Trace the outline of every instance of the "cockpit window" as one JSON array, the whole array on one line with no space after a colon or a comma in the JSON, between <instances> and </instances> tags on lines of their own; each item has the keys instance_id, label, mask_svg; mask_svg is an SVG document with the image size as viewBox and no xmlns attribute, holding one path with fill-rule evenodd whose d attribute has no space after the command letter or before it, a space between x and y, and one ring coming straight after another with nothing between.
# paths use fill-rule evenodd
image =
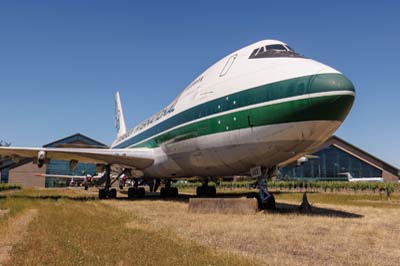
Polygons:
<instances>
[{"instance_id":1,"label":"cockpit window","mask_svg":"<svg viewBox=\"0 0 400 266\"><path fill-rule=\"evenodd\" d=\"M269 45L261 47L260 47L254 50L253 51L249 57L249 59L262 58L286 57L300 58L304 58L303 56L295 52L293 49L286 45L278 44L271 44L273 45Z\"/></svg>"},{"instance_id":2,"label":"cockpit window","mask_svg":"<svg viewBox=\"0 0 400 266\"><path fill-rule=\"evenodd\" d=\"M286 47L280 44L275 44L277 45L270 45L266 46L267 50L283 51L287 51Z\"/></svg>"},{"instance_id":3,"label":"cockpit window","mask_svg":"<svg viewBox=\"0 0 400 266\"><path fill-rule=\"evenodd\" d=\"M286 47L289 51L295 52L296 51L289 46L287 44Z\"/></svg>"}]
</instances>

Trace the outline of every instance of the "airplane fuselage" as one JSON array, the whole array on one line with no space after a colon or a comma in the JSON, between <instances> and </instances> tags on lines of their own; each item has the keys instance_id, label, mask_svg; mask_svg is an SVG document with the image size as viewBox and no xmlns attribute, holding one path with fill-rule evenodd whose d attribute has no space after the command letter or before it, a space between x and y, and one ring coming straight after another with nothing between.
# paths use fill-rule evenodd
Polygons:
<instances>
[{"instance_id":1,"label":"airplane fuselage","mask_svg":"<svg viewBox=\"0 0 400 266\"><path fill-rule=\"evenodd\" d=\"M348 79L335 69L308 58L302 57L282 42L267 40L250 45L230 54L209 68L195 79L173 102L154 115L115 140L111 148L130 148L145 147L153 150L155 160L153 165L142 171L146 177L173 177L229 175L245 174L254 166L270 167L283 165L315 150L332 135L341 124L350 110L355 96L354 87Z\"/></svg>"}]
</instances>

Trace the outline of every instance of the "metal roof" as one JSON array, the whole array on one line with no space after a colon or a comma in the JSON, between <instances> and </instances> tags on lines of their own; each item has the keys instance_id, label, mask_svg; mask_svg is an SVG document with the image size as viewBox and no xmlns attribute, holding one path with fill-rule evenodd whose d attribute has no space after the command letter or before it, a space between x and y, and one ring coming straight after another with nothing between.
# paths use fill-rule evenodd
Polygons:
<instances>
[{"instance_id":1,"label":"metal roof","mask_svg":"<svg viewBox=\"0 0 400 266\"><path fill-rule=\"evenodd\" d=\"M59 146L63 144L67 144L78 141L81 141L88 144L93 146L104 147L108 147L107 145L91 138L84 135L80 133L77 133L66 137L52 142L47 144L43 145L43 147L55 147Z\"/></svg>"}]
</instances>

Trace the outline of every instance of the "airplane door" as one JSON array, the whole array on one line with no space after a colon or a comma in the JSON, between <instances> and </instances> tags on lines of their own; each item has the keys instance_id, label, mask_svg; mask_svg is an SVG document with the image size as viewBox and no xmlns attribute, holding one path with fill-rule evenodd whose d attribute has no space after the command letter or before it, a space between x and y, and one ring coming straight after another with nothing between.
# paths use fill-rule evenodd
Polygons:
<instances>
[{"instance_id":1,"label":"airplane door","mask_svg":"<svg viewBox=\"0 0 400 266\"><path fill-rule=\"evenodd\" d=\"M226 75L235 61L238 55L236 54L235 54L231 56L226 63L223 68L219 76L222 77Z\"/></svg>"}]
</instances>

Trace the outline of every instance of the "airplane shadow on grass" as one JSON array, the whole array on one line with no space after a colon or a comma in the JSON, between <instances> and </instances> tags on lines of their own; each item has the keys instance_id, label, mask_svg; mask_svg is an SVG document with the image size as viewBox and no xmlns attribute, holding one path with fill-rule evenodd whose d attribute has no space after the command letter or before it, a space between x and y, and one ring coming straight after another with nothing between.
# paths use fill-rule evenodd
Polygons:
<instances>
[{"instance_id":1,"label":"airplane shadow on grass","mask_svg":"<svg viewBox=\"0 0 400 266\"><path fill-rule=\"evenodd\" d=\"M294 214L298 215L334 217L339 218L361 218L364 216L359 214L326 208L321 208L312 206L312 212L304 213L300 211L299 205L284 203L276 202L276 210L269 210L263 211L267 214L277 214L290 215ZM0 195L0 199L13 198L18 198L32 200L65 200L80 201L80 202L97 200L97 197L93 196L78 196L56 195ZM185 203L189 203L190 198L197 198L197 196L193 195L182 194L176 197L164 198L159 195L159 193L148 193L145 198L137 199L129 199L126 197L119 197L115 200L130 201L134 204L135 201L140 201L144 200L155 201L159 200L179 202ZM226 193L222 194L217 194L214 198L241 198L245 197L250 193ZM122 194L127 194L126 190L119 193Z\"/></svg>"},{"instance_id":2,"label":"airplane shadow on grass","mask_svg":"<svg viewBox=\"0 0 400 266\"><path fill-rule=\"evenodd\" d=\"M272 213L287 214L295 214L311 216L324 216L328 217L347 218L361 218L365 216L359 214L343 211L333 209L325 208L321 208L313 206L311 212L305 213L301 212L299 206L299 205L290 204L277 202L276 205L276 210L271 211L267 211Z\"/></svg>"},{"instance_id":3,"label":"airplane shadow on grass","mask_svg":"<svg viewBox=\"0 0 400 266\"><path fill-rule=\"evenodd\" d=\"M327 208L323 208L312 206L312 211L308 213L304 213L300 211L299 205L293 204L284 203L276 202L276 210L269 210L263 211L267 214L280 214L289 215L294 214L298 215L315 216L320 216L342 218L361 218L365 216L359 214L338 210ZM190 198L198 198L194 195L180 195L176 197L172 198L163 198L157 193L153 193L141 199L134 199L132 200L124 197L120 197L116 200L125 200L134 202L136 200L156 200L173 201L178 202L189 203ZM247 197L250 193L226 193L222 194L217 194L214 198L240 198ZM273 194L279 194L278 192ZM121 193L124 194L124 192Z\"/></svg>"}]
</instances>

